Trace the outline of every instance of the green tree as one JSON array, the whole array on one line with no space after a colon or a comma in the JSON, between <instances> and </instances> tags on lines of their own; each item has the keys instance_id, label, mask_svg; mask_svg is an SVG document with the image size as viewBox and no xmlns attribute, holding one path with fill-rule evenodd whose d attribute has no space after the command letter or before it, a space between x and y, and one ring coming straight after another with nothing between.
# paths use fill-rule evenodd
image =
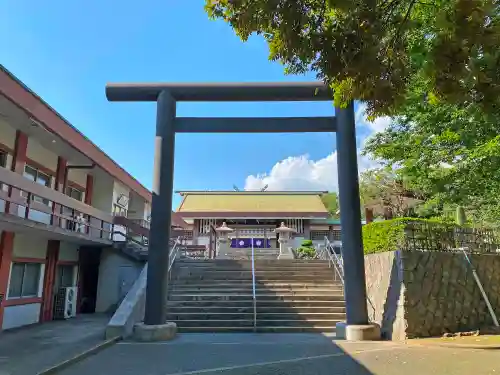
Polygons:
<instances>
[{"instance_id":1,"label":"green tree","mask_svg":"<svg viewBox=\"0 0 500 375\"><path fill-rule=\"evenodd\" d=\"M340 217L339 213L339 209L338 196L336 192L329 192L331 193L323 194L321 197L322 201L329 213L329 217L337 219Z\"/></svg>"},{"instance_id":2,"label":"green tree","mask_svg":"<svg viewBox=\"0 0 500 375\"><path fill-rule=\"evenodd\" d=\"M500 110L485 113L480 106L473 104L454 105L437 101L433 98L422 100L421 92L415 91L400 109L392 124L383 132L377 134L368 141L365 147L365 152L383 160L389 168L397 168L397 174L412 188L423 192L430 198L422 208L430 215L456 209L457 205L464 206L467 216L482 222L491 222L500 204Z\"/></svg>"},{"instance_id":3,"label":"green tree","mask_svg":"<svg viewBox=\"0 0 500 375\"><path fill-rule=\"evenodd\" d=\"M360 188L360 197L363 205L376 205L390 209L393 215L397 217L407 216L411 207L414 205L414 201L409 198L414 196L415 192L408 190L407 185L395 172L389 169L380 168L365 171L360 176L359 184Z\"/></svg>"},{"instance_id":4,"label":"green tree","mask_svg":"<svg viewBox=\"0 0 500 375\"><path fill-rule=\"evenodd\" d=\"M385 114L393 115L404 102L415 82L423 86L427 94L450 103L474 103L487 112L500 106L500 37L499 0L206 0L205 8L211 18L226 20L242 40L247 40L254 33L262 35L269 45L270 59L284 64L287 73L297 74L312 71L333 88L336 105L342 105L353 99L367 101L369 116Z\"/></svg>"}]
</instances>

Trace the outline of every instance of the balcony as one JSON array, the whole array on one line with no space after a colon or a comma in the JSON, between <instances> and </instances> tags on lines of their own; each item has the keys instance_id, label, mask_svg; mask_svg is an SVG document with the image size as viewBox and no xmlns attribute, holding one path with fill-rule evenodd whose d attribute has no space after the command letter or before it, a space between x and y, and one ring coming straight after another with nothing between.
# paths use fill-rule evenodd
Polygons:
<instances>
[{"instance_id":1,"label":"balcony","mask_svg":"<svg viewBox=\"0 0 500 375\"><path fill-rule=\"evenodd\" d=\"M45 237L50 232L50 238L85 244L112 244L113 216L52 189L29 180L17 173L8 170L0 167L0 229L12 231L34 231Z\"/></svg>"}]
</instances>

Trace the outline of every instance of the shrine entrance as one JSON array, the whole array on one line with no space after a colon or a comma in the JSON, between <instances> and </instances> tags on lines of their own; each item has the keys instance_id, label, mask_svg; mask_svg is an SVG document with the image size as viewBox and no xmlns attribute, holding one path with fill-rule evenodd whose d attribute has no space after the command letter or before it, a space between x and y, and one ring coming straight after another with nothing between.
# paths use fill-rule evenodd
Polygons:
<instances>
[{"instance_id":1,"label":"shrine entrance","mask_svg":"<svg viewBox=\"0 0 500 375\"><path fill-rule=\"evenodd\" d=\"M358 178L354 107L352 103L345 108L335 108L335 116L317 117L301 117L231 118L221 117L197 118L176 116L176 103L182 101L200 102L289 101L332 101L333 94L327 86L320 82L289 82L285 83L250 83L190 84L168 83L144 84L110 84L105 88L108 101L148 101L157 103L154 173L150 237L148 257L148 273L144 324L150 326L165 324L166 318L168 282L167 278L171 221L175 138L175 133L237 133L336 132L336 142L338 159L339 199L342 220L341 237L343 245L342 251L344 268L346 311L347 325L364 326L368 324L365 277Z\"/></svg>"}]
</instances>

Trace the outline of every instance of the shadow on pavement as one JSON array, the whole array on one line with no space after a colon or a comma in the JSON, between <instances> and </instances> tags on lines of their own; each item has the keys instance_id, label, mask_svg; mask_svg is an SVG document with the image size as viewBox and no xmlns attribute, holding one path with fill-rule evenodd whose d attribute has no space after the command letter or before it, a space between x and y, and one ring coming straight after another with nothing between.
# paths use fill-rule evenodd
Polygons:
<instances>
[{"instance_id":1,"label":"shadow on pavement","mask_svg":"<svg viewBox=\"0 0 500 375\"><path fill-rule=\"evenodd\" d=\"M221 333L215 334L205 333L203 334L181 334L176 340L166 343L150 343L143 344L131 342L120 343L63 371L60 375L80 375L94 373L102 375L115 374L126 375L130 374L167 375L212 374L296 374L308 374L329 375L336 374L369 375L373 374L367 368L355 360L329 337L319 334L285 334ZM375 343L369 343L365 347L374 347Z\"/></svg>"}]
</instances>

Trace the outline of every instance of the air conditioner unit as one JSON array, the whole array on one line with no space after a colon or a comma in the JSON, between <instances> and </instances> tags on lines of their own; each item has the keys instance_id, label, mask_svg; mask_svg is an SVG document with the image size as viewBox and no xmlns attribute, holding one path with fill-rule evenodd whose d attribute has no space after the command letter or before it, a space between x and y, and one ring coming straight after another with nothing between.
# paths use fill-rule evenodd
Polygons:
<instances>
[{"instance_id":1,"label":"air conditioner unit","mask_svg":"<svg viewBox=\"0 0 500 375\"><path fill-rule=\"evenodd\" d=\"M77 287L63 287L65 288L60 288L58 292L55 297L55 309L54 314L56 319L68 319L76 316L77 296Z\"/></svg>"}]
</instances>

